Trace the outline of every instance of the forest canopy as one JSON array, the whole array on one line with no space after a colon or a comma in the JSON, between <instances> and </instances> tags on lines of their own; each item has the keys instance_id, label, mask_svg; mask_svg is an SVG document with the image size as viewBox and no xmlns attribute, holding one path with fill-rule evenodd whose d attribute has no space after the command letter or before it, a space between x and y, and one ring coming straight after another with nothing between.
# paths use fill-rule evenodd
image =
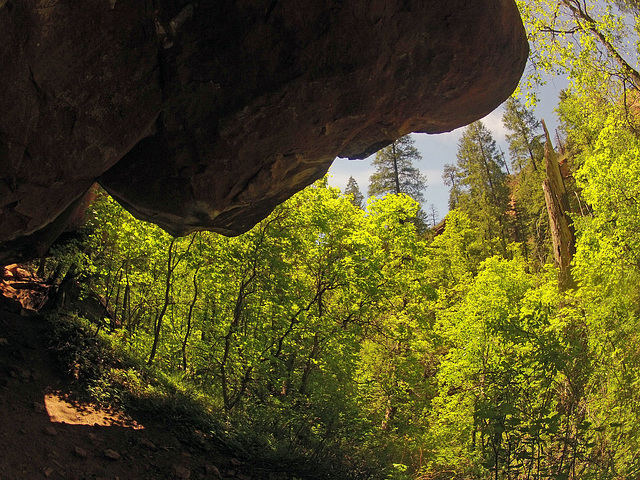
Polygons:
<instances>
[{"instance_id":1,"label":"forest canopy","mask_svg":"<svg viewBox=\"0 0 640 480\"><path fill-rule=\"evenodd\" d=\"M289 199L247 234L232 238L204 232L174 239L155 226L135 220L103 192L98 192L80 236L56 246L47 265L48 275L70 273L105 310L98 316L67 303L87 331L170 377L184 390L199 398L233 437L272 461L311 464L304 478L439 479L631 479L640 476L640 186L637 50L638 6L634 1L523 1L518 1L532 46L531 74L522 81L521 93L531 92L542 71L569 76L570 86L560 94L557 110L561 130L552 142L530 103L517 94L506 102L503 123L508 132L508 158L498 150L490 131L479 121L467 127L443 176L450 189L450 210L442 225L426 228L411 181L425 181L409 162L416 156L408 139L380 153L381 166L389 166L394 153L407 152L405 189L400 174L373 177L369 191L381 195L366 202L354 180L344 193L321 180ZM102 402L119 402L112 385L146 391L134 372L116 367L84 378ZM564 222L566 236L558 239L558 218Z\"/></svg>"}]
</instances>

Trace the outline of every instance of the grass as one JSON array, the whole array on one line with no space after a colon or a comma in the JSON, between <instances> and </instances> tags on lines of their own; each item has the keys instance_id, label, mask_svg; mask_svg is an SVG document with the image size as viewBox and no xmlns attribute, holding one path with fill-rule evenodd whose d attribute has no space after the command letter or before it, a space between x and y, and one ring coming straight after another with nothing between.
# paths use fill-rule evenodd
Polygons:
<instances>
[{"instance_id":1,"label":"grass","mask_svg":"<svg viewBox=\"0 0 640 480\"><path fill-rule=\"evenodd\" d=\"M181 372L165 372L156 367L147 365L144 359L133 356L115 336L96 331L96 326L84 318L59 312L49 316L48 348L53 352L62 369L73 379L75 393L99 404L120 409L141 423L148 421L161 422L183 442L195 448L202 447L203 438L220 454L241 459L251 464L267 478L275 474L280 479L365 478L369 476L356 474L345 462L340 449L323 448L321 456L315 449L301 448L270 431L270 419L296 421L296 413L283 406L286 411L278 411L260 406L236 411L232 418L219 406L216 400L186 380Z\"/></svg>"},{"instance_id":2,"label":"grass","mask_svg":"<svg viewBox=\"0 0 640 480\"><path fill-rule=\"evenodd\" d=\"M118 408L142 422L151 419L156 422L160 421L189 443L196 440L193 436L195 432L206 432L208 437L215 439L218 448L228 451L234 449L234 455L239 455L239 445L230 445L230 439L225 437L225 427L221 419L212 414L209 401L198 395L183 382L180 375L168 375L126 352L110 335L96 331L95 325L76 315L57 313L49 316L50 333L48 337L48 347L54 354L60 366L73 380L76 393L100 405Z\"/></svg>"}]
</instances>

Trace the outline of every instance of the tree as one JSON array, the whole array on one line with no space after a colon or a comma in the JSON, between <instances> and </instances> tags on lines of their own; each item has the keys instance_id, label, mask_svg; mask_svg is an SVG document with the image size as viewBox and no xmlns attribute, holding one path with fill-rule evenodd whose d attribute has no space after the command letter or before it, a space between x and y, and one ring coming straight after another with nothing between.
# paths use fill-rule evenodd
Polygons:
<instances>
[{"instance_id":1,"label":"tree","mask_svg":"<svg viewBox=\"0 0 640 480\"><path fill-rule=\"evenodd\" d=\"M640 174L640 138L628 125L623 116L613 114L608 117L593 149L583 154L583 164L576 174L585 200L590 207L591 214L577 220L581 233L578 245L578 258L576 262L582 272L582 282L589 284L600 282L612 284L625 281L629 277L640 273L640 240L637 234L640 224L640 206L637 200L640 194L638 178Z\"/></svg>"},{"instance_id":2,"label":"tree","mask_svg":"<svg viewBox=\"0 0 640 480\"><path fill-rule=\"evenodd\" d=\"M413 165L414 161L421 161L422 157L414 145L415 141L408 135L397 140L377 153L372 163L376 170L370 177L370 182L368 192L370 196L381 196L387 194L396 194L403 193L408 195L418 202L424 202L423 191L426 187L426 177Z\"/></svg>"},{"instance_id":3,"label":"tree","mask_svg":"<svg viewBox=\"0 0 640 480\"><path fill-rule=\"evenodd\" d=\"M460 202L460 197L462 193L460 179L461 174L456 166L452 164L445 164L442 178L445 185L449 187L449 209L452 210L456 208Z\"/></svg>"},{"instance_id":4,"label":"tree","mask_svg":"<svg viewBox=\"0 0 640 480\"><path fill-rule=\"evenodd\" d=\"M460 209L474 219L479 227L486 242L490 245L499 240L501 253L506 254L507 236L507 211L509 207L509 193L506 183L507 175L502 169L502 158L490 131L478 120L467 127L459 141L457 155L457 166L445 165L445 181L452 187L450 193L450 205Z\"/></svg>"},{"instance_id":5,"label":"tree","mask_svg":"<svg viewBox=\"0 0 640 480\"><path fill-rule=\"evenodd\" d=\"M509 146L511 162L515 172L511 179L510 184L512 203L514 214L516 238L521 243L525 257L533 259L538 266L544 265L548 257L548 224L544 197L541 186L545 174L544 169L544 149L542 141L541 123L533 114L532 110L525 107L519 99L512 97L507 100L502 120L504 125L511 133L506 135Z\"/></svg>"},{"instance_id":6,"label":"tree","mask_svg":"<svg viewBox=\"0 0 640 480\"><path fill-rule=\"evenodd\" d=\"M152 365L157 353L164 317L171 302L171 293L174 280L173 276L177 267L189 252L197 236L193 235L189 238L189 242L185 250L178 256L176 241L177 240L174 236L169 244L168 248L166 274L164 281L164 294L161 308L155 316L153 331L153 342L150 354L147 363Z\"/></svg>"},{"instance_id":7,"label":"tree","mask_svg":"<svg viewBox=\"0 0 640 480\"><path fill-rule=\"evenodd\" d=\"M344 191L345 196L351 195L350 202L355 206L359 208L363 208L364 204L364 196L361 192L357 183L353 176L350 176Z\"/></svg>"},{"instance_id":8,"label":"tree","mask_svg":"<svg viewBox=\"0 0 640 480\"><path fill-rule=\"evenodd\" d=\"M543 183L543 187L549 218L550 229L552 237L554 258L559 270L559 289L564 290L575 287L571 271L571 264L575 250L574 229L569 215L570 209L568 196L556 154L554 150L547 130L545 125L546 142L545 147L545 163L546 177Z\"/></svg>"},{"instance_id":9,"label":"tree","mask_svg":"<svg viewBox=\"0 0 640 480\"><path fill-rule=\"evenodd\" d=\"M598 2L582 0L546 0L540 1L516 0L527 30L531 48L530 61L533 67L524 86L529 87L543 82L541 72L569 75L573 88L583 91L597 89L606 84L604 91L617 97L630 86L635 89L640 88L640 74L634 65L637 54L638 38L636 31L638 27L637 4L636 0L603 0Z\"/></svg>"},{"instance_id":10,"label":"tree","mask_svg":"<svg viewBox=\"0 0 640 480\"><path fill-rule=\"evenodd\" d=\"M522 105L519 99L514 97L510 97L505 104L505 109L502 120L505 127L513 133L506 135L513 169L517 172L529 165L536 171L544 154L543 144L540 139L542 134L540 121L536 119L531 110Z\"/></svg>"},{"instance_id":11,"label":"tree","mask_svg":"<svg viewBox=\"0 0 640 480\"><path fill-rule=\"evenodd\" d=\"M640 205L637 200L640 194L640 139L619 111L606 117L593 148L584 153L581 167L576 174L584 199L590 207L590 214L576 218L577 242L573 273L580 287L578 291L590 334L589 343L591 356L597 369L594 376L599 383L590 399L590 411L606 425L617 425L623 428L607 429L606 435L612 457L622 475L629 475L638 468L637 458L633 457L640 447L640 437L637 425L638 406L635 400L638 396L640 352L640 316L637 308L640 296L640 238L637 233L640 228Z\"/></svg>"},{"instance_id":12,"label":"tree","mask_svg":"<svg viewBox=\"0 0 640 480\"><path fill-rule=\"evenodd\" d=\"M428 214L431 225L431 227L435 227L437 223L439 217L439 213L435 204L431 203L429 209L429 214Z\"/></svg>"},{"instance_id":13,"label":"tree","mask_svg":"<svg viewBox=\"0 0 640 480\"><path fill-rule=\"evenodd\" d=\"M458 144L456 175L462 191L461 197L466 197L466 201L474 203L484 198L492 205L498 208L506 208L508 200L507 190L505 182L506 174L501 168L502 160L495 141L490 132L481 121L477 121L466 128Z\"/></svg>"},{"instance_id":14,"label":"tree","mask_svg":"<svg viewBox=\"0 0 640 480\"><path fill-rule=\"evenodd\" d=\"M370 200L366 213L324 180L291 197L248 233L230 239L210 232L175 240L155 226L136 221L116 203L104 197L91 208L105 212L88 223L88 242L79 249L92 272L87 282L124 315L127 328L104 333L122 352L145 357L154 348L153 370L163 373L161 383L139 379L127 361L109 369L92 390L111 396L112 386L127 384L155 401L161 384L170 387L172 396L194 393L239 445L267 451L265 459L337 467L345 461L349 474L316 474L313 478L394 479L422 478L509 479L563 478L567 480L637 478L640 441L638 390L640 383L640 241L636 232L640 229L640 141L624 116L604 118L593 149L583 153L580 181L593 214L576 220L580 227L574 268L580 289L564 296L551 269L535 271L515 252L509 260L493 255L485 245L488 224L496 231L496 209L492 201L505 189L500 154L482 124L466 130L456 165L447 170L458 189L460 207L449 212L444 230L432 240L417 234L413 222L419 205L404 193ZM514 177L534 172L529 164Z\"/></svg>"}]
</instances>

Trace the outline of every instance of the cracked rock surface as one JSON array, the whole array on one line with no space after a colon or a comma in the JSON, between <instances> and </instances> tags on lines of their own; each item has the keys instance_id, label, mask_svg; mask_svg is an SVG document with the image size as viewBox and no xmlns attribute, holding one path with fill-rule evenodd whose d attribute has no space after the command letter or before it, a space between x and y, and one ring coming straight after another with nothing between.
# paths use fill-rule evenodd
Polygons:
<instances>
[{"instance_id":1,"label":"cracked rock surface","mask_svg":"<svg viewBox=\"0 0 640 480\"><path fill-rule=\"evenodd\" d=\"M0 259L7 261L38 256L54 240L82 203L82 196L96 180L137 217L154 222L176 236L204 228L229 235L241 234L270 213L277 204L324 175L335 157L363 158L408 132L440 133L470 123L492 111L513 91L523 71L528 51L525 33L513 0L354 0L350 1L276 0L269 2L250 0L126 2L118 0L85 0L79 3L53 0L0 0Z\"/></svg>"}]
</instances>

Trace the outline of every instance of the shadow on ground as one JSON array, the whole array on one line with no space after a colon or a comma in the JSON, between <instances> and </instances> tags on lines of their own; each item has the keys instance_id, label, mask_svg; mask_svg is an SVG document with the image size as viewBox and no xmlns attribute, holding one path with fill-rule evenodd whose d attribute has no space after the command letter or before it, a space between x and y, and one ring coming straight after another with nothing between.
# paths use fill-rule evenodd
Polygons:
<instances>
[{"instance_id":1,"label":"shadow on ground","mask_svg":"<svg viewBox=\"0 0 640 480\"><path fill-rule=\"evenodd\" d=\"M193 438L186 443L163 425L163 418L147 419L141 422L118 411L102 409L75 396L70 381L57 370L55 362L44 346L46 323L43 317L34 314L26 316L0 311L0 480L19 480L45 478L71 480L128 479L223 479L256 480L264 477L248 471L239 460L218 453L203 440L200 445L194 445Z\"/></svg>"}]
</instances>

